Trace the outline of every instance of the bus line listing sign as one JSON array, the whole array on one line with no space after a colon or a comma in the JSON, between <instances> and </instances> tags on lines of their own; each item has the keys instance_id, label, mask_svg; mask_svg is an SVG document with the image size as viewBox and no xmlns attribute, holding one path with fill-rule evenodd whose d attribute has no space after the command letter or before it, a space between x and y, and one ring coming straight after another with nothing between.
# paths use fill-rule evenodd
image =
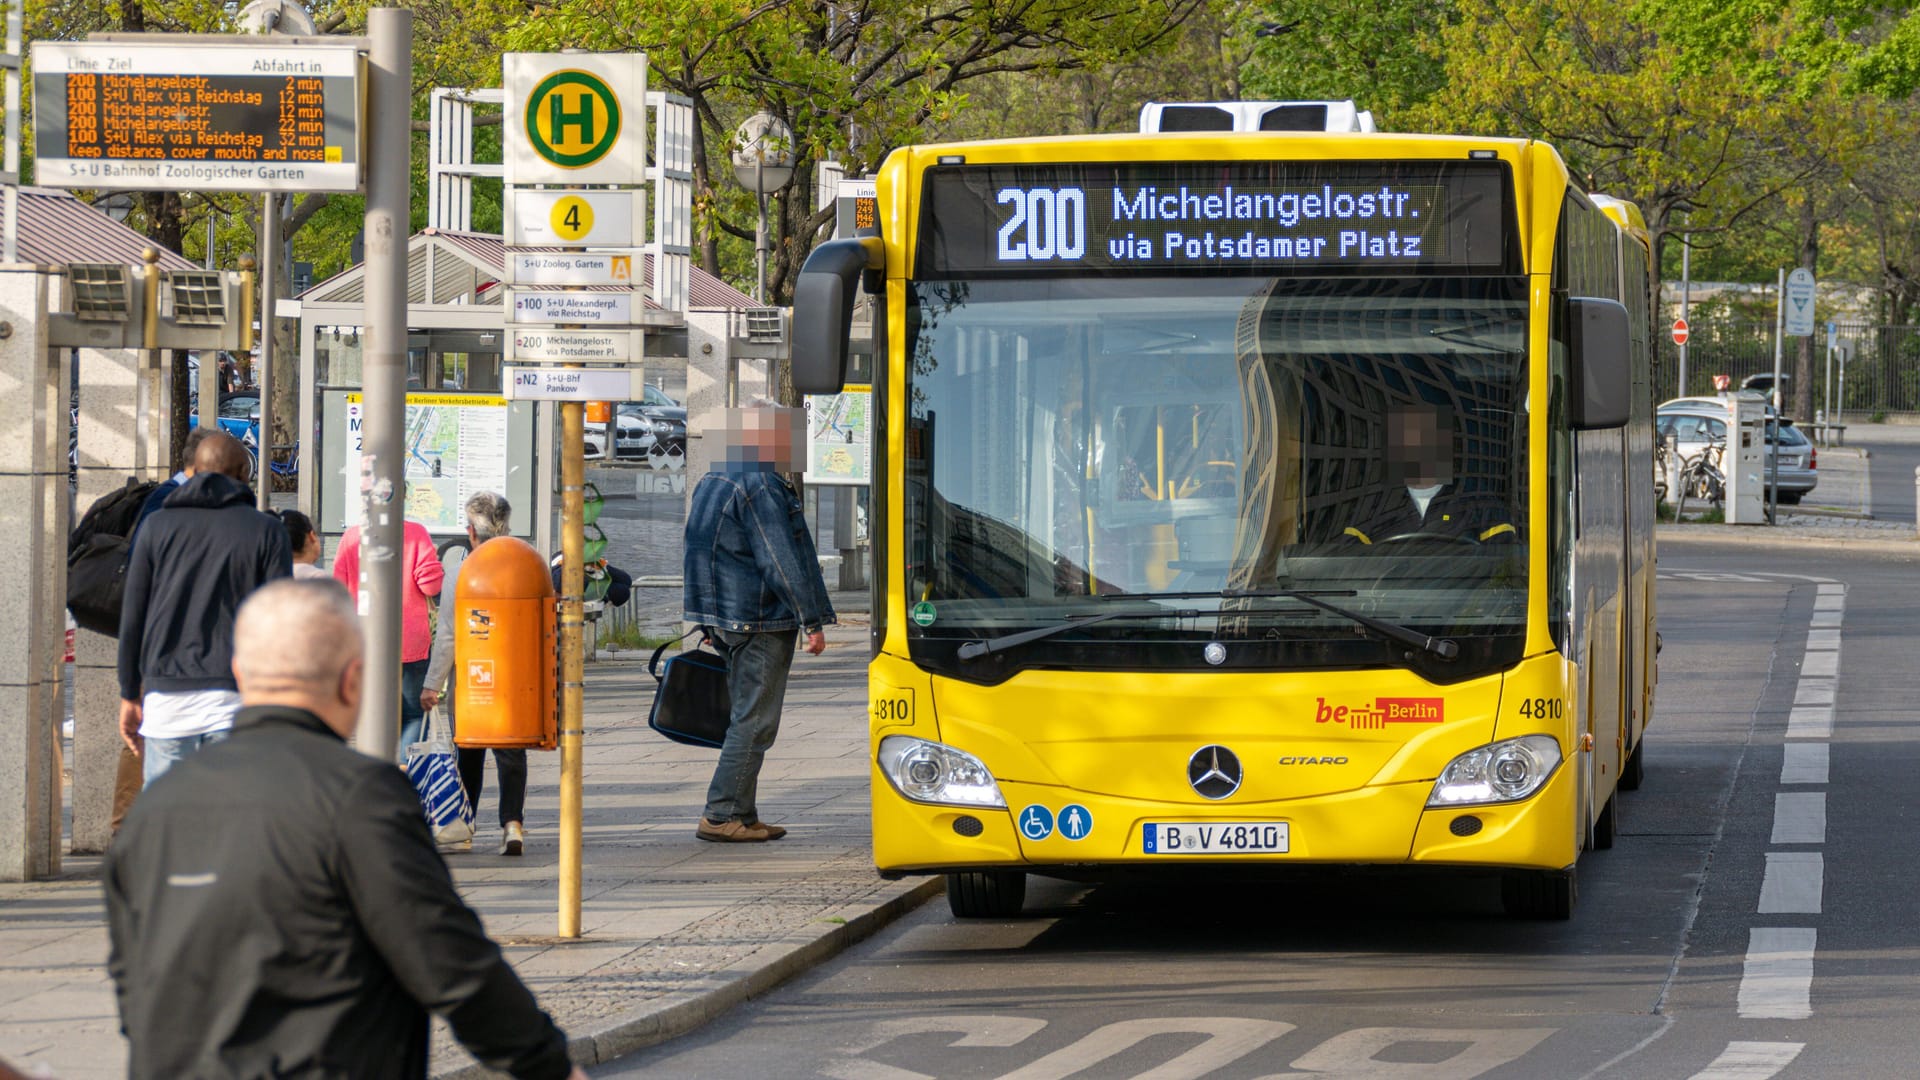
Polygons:
<instances>
[{"instance_id":1,"label":"bus line listing sign","mask_svg":"<svg viewBox=\"0 0 1920 1080\"><path fill-rule=\"evenodd\" d=\"M353 192L363 190L363 58L355 45L271 45L250 37L232 44L148 42L39 42L33 46L36 182L54 188Z\"/></svg>"}]
</instances>

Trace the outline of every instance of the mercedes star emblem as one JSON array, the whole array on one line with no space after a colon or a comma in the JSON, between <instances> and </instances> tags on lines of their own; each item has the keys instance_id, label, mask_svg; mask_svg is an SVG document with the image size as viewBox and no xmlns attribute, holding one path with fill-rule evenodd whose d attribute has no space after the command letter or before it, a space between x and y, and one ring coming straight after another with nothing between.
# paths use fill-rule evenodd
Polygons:
<instances>
[{"instance_id":1,"label":"mercedes star emblem","mask_svg":"<svg viewBox=\"0 0 1920 1080\"><path fill-rule=\"evenodd\" d=\"M1215 641L1207 643L1203 650L1203 656L1207 663L1214 666L1218 666L1224 663L1227 657L1226 647L1220 642Z\"/></svg>"},{"instance_id":2,"label":"mercedes star emblem","mask_svg":"<svg viewBox=\"0 0 1920 1080\"><path fill-rule=\"evenodd\" d=\"M1199 795L1212 800L1223 799L1233 794L1241 784L1243 779L1240 761L1232 751L1221 745L1210 745L1197 750L1190 758L1187 771L1190 784Z\"/></svg>"}]
</instances>

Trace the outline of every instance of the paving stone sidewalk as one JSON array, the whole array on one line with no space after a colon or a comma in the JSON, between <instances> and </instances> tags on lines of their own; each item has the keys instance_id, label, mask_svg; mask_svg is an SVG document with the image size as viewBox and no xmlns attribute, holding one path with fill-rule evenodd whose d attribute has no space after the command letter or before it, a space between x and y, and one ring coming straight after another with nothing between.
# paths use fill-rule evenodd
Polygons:
<instances>
[{"instance_id":1,"label":"paving stone sidewalk","mask_svg":"<svg viewBox=\"0 0 1920 1080\"><path fill-rule=\"evenodd\" d=\"M834 952L938 892L937 879L886 883L872 869L869 852L865 704L866 625L857 613L829 632L829 650L822 657L797 656L783 729L762 773L761 803L764 816L793 830L784 840L764 845L717 845L698 841L693 832L713 763L713 752L666 742L645 727L654 684L642 661L601 662L588 667L582 939L556 941L557 753L532 755L526 856L516 860L497 857L495 775L490 767L474 852L447 856L461 889L543 1003L574 1039L578 1059L598 1062L684 1032ZM73 857L57 881L0 885L0 1059L28 1071L70 1078L125 1076L126 1061L104 963L107 948L95 858ZM482 1074L441 1028L436 1033L435 1076Z\"/></svg>"}]
</instances>

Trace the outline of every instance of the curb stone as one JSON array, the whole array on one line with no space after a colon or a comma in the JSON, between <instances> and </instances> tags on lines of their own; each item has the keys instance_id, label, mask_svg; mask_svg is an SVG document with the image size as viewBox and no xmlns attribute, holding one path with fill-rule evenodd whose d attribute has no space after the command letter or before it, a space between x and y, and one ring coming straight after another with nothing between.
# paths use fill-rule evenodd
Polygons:
<instances>
[{"instance_id":1,"label":"curb stone","mask_svg":"<svg viewBox=\"0 0 1920 1080\"><path fill-rule=\"evenodd\" d=\"M895 883L888 898L877 903L849 905L813 921L806 927L764 946L714 975L719 984L703 989L669 994L585 1032L569 1035L569 1055L578 1066L599 1065L693 1032L741 1004L762 995L849 948L944 892L944 878L936 876L915 882ZM476 1063L433 1073L433 1080L484 1080L502 1075Z\"/></svg>"}]
</instances>

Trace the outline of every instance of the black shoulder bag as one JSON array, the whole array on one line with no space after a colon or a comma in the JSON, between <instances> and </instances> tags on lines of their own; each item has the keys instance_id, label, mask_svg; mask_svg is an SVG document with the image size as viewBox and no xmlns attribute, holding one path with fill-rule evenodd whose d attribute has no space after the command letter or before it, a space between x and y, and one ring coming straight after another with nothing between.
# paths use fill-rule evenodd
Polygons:
<instances>
[{"instance_id":1,"label":"black shoulder bag","mask_svg":"<svg viewBox=\"0 0 1920 1080\"><path fill-rule=\"evenodd\" d=\"M672 741L715 749L723 744L730 722L731 705L725 657L698 648L667 659L663 668L661 661L667 649L704 628L699 628L658 647L652 654L648 667L658 684L648 721L651 728Z\"/></svg>"}]
</instances>

